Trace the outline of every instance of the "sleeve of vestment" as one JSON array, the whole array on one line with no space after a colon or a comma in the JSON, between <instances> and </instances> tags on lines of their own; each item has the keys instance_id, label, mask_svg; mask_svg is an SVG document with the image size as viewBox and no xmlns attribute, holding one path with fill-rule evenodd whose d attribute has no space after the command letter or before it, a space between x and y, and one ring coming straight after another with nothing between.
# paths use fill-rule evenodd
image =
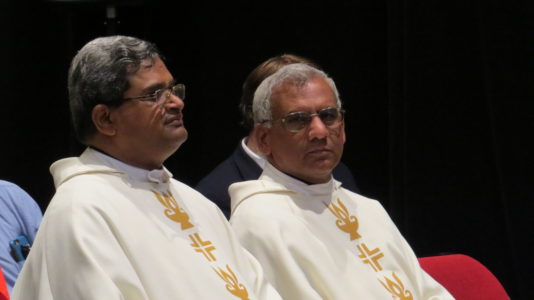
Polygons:
<instances>
[{"instance_id":1,"label":"sleeve of vestment","mask_svg":"<svg viewBox=\"0 0 534 300\"><path fill-rule=\"evenodd\" d=\"M386 227L390 229L393 238L390 241L394 240L400 254L406 266L404 271L412 280L418 288L418 290L413 291L417 299L434 300L453 300L454 298L449 294L447 290L436 281L421 268L417 259L416 255L411 247L396 226L386 211L378 201L372 201L376 207L375 211L381 216L378 218Z\"/></svg>"},{"instance_id":2,"label":"sleeve of vestment","mask_svg":"<svg viewBox=\"0 0 534 300\"><path fill-rule=\"evenodd\" d=\"M324 282L332 279L322 276L329 273L328 267L319 269L316 263L313 263L315 257L323 257L328 256L322 243L309 234L304 224L293 216L284 216L284 214L270 214L267 210L264 214L256 214L252 217L246 214L237 214L232 217L231 223L244 247L251 252L262 265L266 275L283 299L304 299L311 300L328 299L328 295L322 295L313 288L314 285L320 285Z\"/></svg>"},{"instance_id":3,"label":"sleeve of vestment","mask_svg":"<svg viewBox=\"0 0 534 300\"><path fill-rule=\"evenodd\" d=\"M278 293L266 277L263 267L253 255L243 247L238 238L235 234L233 229L221 210L210 202L210 210L216 211L220 232L218 233L219 237L225 237L231 244L231 246L241 259L237 261L239 269L246 278L248 284L253 290L255 296L260 300L277 300L282 299Z\"/></svg>"},{"instance_id":4,"label":"sleeve of vestment","mask_svg":"<svg viewBox=\"0 0 534 300\"><path fill-rule=\"evenodd\" d=\"M43 223L37 235L36 241L19 279L15 288L15 294L13 299L53 300L85 300L104 299L108 300L123 299L148 299L136 275L135 268L128 260L128 249L123 248L120 241L119 217L116 213L116 207L112 207L105 201L95 201L95 199L108 197L105 191L96 188L90 193L64 189L58 193L52 201L61 201L60 205L55 205L47 211L48 216ZM69 199L76 197L76 201Z\"/></svg>"}]
</instances>

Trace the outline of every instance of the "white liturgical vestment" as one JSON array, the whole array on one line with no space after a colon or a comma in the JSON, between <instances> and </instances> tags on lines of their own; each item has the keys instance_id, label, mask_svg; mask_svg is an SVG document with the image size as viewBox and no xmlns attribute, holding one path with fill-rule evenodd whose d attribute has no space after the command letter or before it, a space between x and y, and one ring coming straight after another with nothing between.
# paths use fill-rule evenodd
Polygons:
<instances>
[{"instance_id":1,"label":"white liturgical vestment","mask_svg":"<svg viewBox=\"0 0 534 300\"><path fill-rule=\"evenodd\" d=\"M421 269L414 253L379 202L361 196L342 188L340 183L332 179L325 184L308 185L281 172L268 163L260 179L232 184L229 189L232 203L231 223L241 242L263 265L266 276L284 299L299 300L320 300L388 299L411 300L422 299L437 300L453 298L443 287Z\"/></svg>"},{"instance_id":2,"label":"white liturgical vestment","mask_svg":"<svg viewBox=\"0 0 534 300\"><path fill-rule=\"evenodd\" d=\"M242 248L225 217L214 204L189 187L171 178L172 174L165 169L148 171L132 167L92 149L87 149L80 157L63 159L53 164L51 168L57 191L46 212L32 249L15 286L13 300L119 300L228 299L280 299L279 295L264 279L261 267L255 259Z\"/></svg>"}]
</instances>

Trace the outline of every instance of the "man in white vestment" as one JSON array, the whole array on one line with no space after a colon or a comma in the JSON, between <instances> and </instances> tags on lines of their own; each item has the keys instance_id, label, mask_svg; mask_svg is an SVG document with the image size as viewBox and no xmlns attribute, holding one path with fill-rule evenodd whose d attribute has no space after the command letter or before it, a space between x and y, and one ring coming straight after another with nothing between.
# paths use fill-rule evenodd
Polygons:
<instances>
[{"instance_id":1,"label":"man in white vestment","mask_svg":"<svg viewBox=\"0 0 534 300\"><path fill-rule=\"evenodd\" d=\"M267 277L284 299L299 300L329 299L333 300L366 299L454 299L445 289L421 269L414 253L379 202L364 197L343 188L342 183L332 179L332 170L340 161L345 140L343 111L334 81L321 71L304 64L292 64L282 68L262 82L254 94L253 109L258 146L269 162L258 180L236 183L230 186L232 208L231 223L241 242L262 263Z\"/></svg>"},{"instance_id":2,"label":"man in white vestment","mask_svg":"<svg viewBox=\"0 0 534 300\"><path fill-rule=\"evenodd\" d=\"M113 36L93 40L84 46L73 59L69 72L69 99L74 128L79 140L88 147L81 156L59 160L50 167L57 191L46 212L31 252L15 285L13 300L101 300L244 299L280 299L279 295L265 279L260 265L240 244L224 216L216 206L196 191L172 178L172 174L163 166L163 162L178 149L188 136L183 121L185 85L175 83L154 44L133 37Z\"/></svg>"}]
</instances>

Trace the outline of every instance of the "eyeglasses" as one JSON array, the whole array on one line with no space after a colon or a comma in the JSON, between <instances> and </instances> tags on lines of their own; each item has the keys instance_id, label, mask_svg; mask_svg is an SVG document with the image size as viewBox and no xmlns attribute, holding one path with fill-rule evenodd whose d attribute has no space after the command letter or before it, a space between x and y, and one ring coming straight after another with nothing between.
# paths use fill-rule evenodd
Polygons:
<instances>
[{"instance_id":1,"label":"eyeglasses","mask_svg":"<svg viewBox=\"0 0 534 300\"><path fill-rule=\"evenodd\" d=\"M129 98L123 98L124 101L133 100L146 101L153 102L159 105L164 105L172 94L176 96L183 100L185 99L185 84L177 84L171 87L160 89L151 94L147 95Z\"/></svg>"},{"instance_id":2,"label":"eyeglasses","mask_svg":"<svg viewBox=\"0 0 534 300\"><path fill-rule=\"evenodd\" d=\"M307 112L294 112L290 113L284 117L276 120L267 120L263 122L269 122L271 123L281 121L284 128L289 131L295 133L309 126L314 116L318 116L323 123L328 127L332 128L338 126L343 120L345 111L343 109L335 107L330 107L319 110L317 113L312 114Z\"/></svg>"}]
</instances>

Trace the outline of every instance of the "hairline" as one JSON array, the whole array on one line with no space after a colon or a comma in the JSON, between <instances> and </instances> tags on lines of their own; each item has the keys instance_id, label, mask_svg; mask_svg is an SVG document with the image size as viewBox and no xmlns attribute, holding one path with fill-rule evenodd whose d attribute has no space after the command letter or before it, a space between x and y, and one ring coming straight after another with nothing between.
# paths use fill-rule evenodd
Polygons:
<instances>
[{"instance_id":1,"label":"hairline","mask_svg":"<svg viewBox=\"0 0 534 300\"><path fill-rule=\"evenodd\" d=\"M253 112L254 122L257 123L262 124L267 127L271 125L269 121L273 121L272 110L273 96L276 92L276 89L281 87L287 85L300 89L304 88L311 80L322 79L327 83L335 98L337 107L342 108L341 100L334 81L323 71L306 64L297 63L284 66L264 80L258 87L254 95L253 104Z\"/></svg>"}]
</instances>

